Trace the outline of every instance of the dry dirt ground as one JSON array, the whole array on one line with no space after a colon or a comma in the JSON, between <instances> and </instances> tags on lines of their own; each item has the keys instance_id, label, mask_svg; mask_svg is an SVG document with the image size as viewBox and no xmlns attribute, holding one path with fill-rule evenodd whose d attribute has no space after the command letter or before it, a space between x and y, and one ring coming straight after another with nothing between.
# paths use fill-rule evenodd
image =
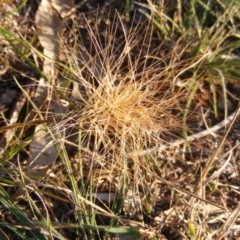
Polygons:
<instances>
[{"instance_id":1,"label":"dry dirt ground","mask_svg":"<svg viewBox=\"0 0 240 240\"><path fill-rule=\"evenodd\" d=\"M194 224L195 232L201 232L203 224L211 233L223 225L237 208L239 212L240 190L240 149L239 145L240 135L240 114L234 121L233 125L208 172L208 183L202 183L207 186L199 192L199 185L201 181L201 174L213 156L228 129L230 124L205 136L197 138L187 144L180 144L162 153L158 153L158 158L161 163L154 171L155 176L145 181L152 184L138 191L144 196L146 190L151 192L151 208L149 212L148 206L144 206L133 213L125 209L124 216L128 219L144 222L145 228L156 234L156 239L188 239L191 220L200 225ZM97 36L103 48L110 29L115 29L115 37L112 48L115 55L120 55L122 50L121 44L124 40L123 24L126 31L137 30L134 37L140 40L132 50L132 58L144 56L148 52L156 52L156 56L160 57L168 54L170 48L169 43L163 43L155 32L151 32L149 39L141 39L148 27L147 18L132 6L128 14L122 13L126 4L122 1L97 1L88 1L82 4L74 14L74 18L65 21L65 27L62 38L63 49L60 58L63 63L67 65L67 55L74 46L77 37L93 57L96 53L96 49L92 42L92 37L89 33L89 27ZM25 96L16 81L32 96L36 88L36 83L40 76L38 72L4 43L0 42L1 59L0 72L0 127L6 126L9 121L14 118L14 114L18 111L17 122L23 122L28 110L27 102L22 102ZM210 91L211 86L207 83L202 83L201 88L197 89L189 110L189 116L187 122L188 136L205 130L207 122L209 127L217 125L224 120L224 104L221 98L218 102L217 115L214 111ZM31 0L21 10L16 22L24 35L30 39L35 34L34 19L39 2ZM71 204L62 202L59 200L51 201L53 216L58 220L70 222L74 219ZM240 84L229 80L226 85L228 100L228 116L237 111L240 93ZM221 239L240 239L240 216L235 215L234 224L230 226L227 235ZM182 137L182 131L169 131L164 140L170 144ZM14 221L3 206L0 206L2 218L7 222L12 223ZM28 145L18 155L23 164L27 165L25 161L28 155ZM171 112L181 123L183 116L183 107ZM42 59L29 51L28 55L30 59L39 63L41 69ZM64 233L67 239L75 239L74 232L67 229ZM9 167L17 163L17 157L13 156L4 166ZM35 132L33 125L21 137L26 138ZM5 131L0 130L1 146L7 143L4 135ZM112 21L116 17L114 9L118 10L122 23ZM6 191L13 197L16 188L5 187ZM20 199L18 203L26 212L24 199ZM108 220L99 217L98 222L105 225ZM103 185L101 191L108 192L109 185ZM77 152L73 152L71 161L76 161ZM41 50L41 46L35 40L34 47ZM149 65L154 64L154 59L145 62ZM186 98L178 104L186 105ZM141 72L141 65L137 71ZM87 172L89 166L85 166ZM217 239L216 237L206 239Z\"/></svg>"}]
</instances>

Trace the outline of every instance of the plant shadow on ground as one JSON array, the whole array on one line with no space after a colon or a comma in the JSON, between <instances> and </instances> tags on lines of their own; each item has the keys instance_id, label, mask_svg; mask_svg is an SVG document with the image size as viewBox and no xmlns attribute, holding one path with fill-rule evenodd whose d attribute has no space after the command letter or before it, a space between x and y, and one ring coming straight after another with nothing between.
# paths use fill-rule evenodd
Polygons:
<instances>
[{"instance_id":1,"label":"plant shadow on ground","mask_svg":"<svg viewBox=\"0 0 240 240\"><path fill-rule=\"evenodd\" d=\"M86 1L78 3L78 9L68 19L64 19L65 28L60 41L61 46L60 61L55 63L58 73L55 89L60 102L66 103L65 111L60 120L51 115L51 108L45 113L45 119L41 119L41 110L35 110L32 99L43 70L44 59L34 26L34 19L37 9L36 1L25 1L21 4L11 0L12 8L0 3L1 22L0 43L1 48L0 103L0 128L1 146L0 181L1 239L177 239L238 239L240 234L239 203L239 174L240 170L239 147L239 117L235 118L230 132L221 144L229 125L225 122L237 111L240 91L238 67L239 63L239 4L235 1L182 1L158 2L140 1ZM47 121L45 127L59 155L51 167L42 171L29 171L29 161L36 128L43 121ZM36 111L36 120L28 119L30 111ZM207 130L209 134L195 135ZM222 125L217 130L213 127Z\"/></svg>"}]
</instances>

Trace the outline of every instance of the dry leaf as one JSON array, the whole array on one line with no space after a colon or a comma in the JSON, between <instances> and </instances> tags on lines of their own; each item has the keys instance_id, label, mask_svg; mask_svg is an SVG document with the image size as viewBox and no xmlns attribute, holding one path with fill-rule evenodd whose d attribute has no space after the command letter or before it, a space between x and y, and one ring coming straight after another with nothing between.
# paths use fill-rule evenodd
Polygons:
<instances>
[{"instance_id":1,"label":"dry leaf","mask_svg":"<svg viewBox=\"0 0 240 240\"><path fill-rule=\"evenodd\" d=\"M62 20L59 15L53 7L50 0L42 0L38 10L35 17L35 23L38 30L38 34L39 40L44 50L44 54L48 57L53 60L56 60L59 53L60 44L59 43L59 37L62 31L64 26Z\"/></svg>"},{"instance_id":2,"label":"dry leaf","mask_svg":"<svg viewBox=\"0 0 240 240\"><path fill-rule=\"evenodd\" d=\"M52 5L54 8L59 14L62 18L64 18L74 6L74 4L72 0L51 0Z\"/></svg>"},{"instance_id":3,"label":"dry leaf","mask_svg":"<svg viewBox=\"0 0 240 240\"><path fill-rule=\"evenodd\" d=\"M44 176L44 175L49 168L50 167L54 164L57 158L57 152L56 148L59 144L58 139L60 132L64 134L64 127L62 127L58 129L56 128L49 133L45 125L38 125L35 130L35 135L30 145L30 153L31 151L30 159L30 163L28 169L28 173L37 172L38 172L39 175Z\"/></svg>"},{"instance_id":4,"label":"dry leaf","mask_svg":"<svg viewBox=\"0 0 240 240\"><path fill-rule=\"evenodd\" d=\"M35 17L35 23L39 33L39 40L43 48L44 55L47 57L44 61L43 72L48 77L48 82L41 78L33 100L37 107L42 109L42 111L47 113L51 112L53 118L56 116L61 116L65 110L58 98L57 94L54 90L55 83L55 79L57 75L57 70L55 66L55 63L58 59L60 48L59 38L63 29L64 25L60 15L64 14L70 10L73 5L73 1L46 0L42 0ZM51 130L44 125L38 125L35 130L35 134L30 146L30 153L28 173L36 173L39 175L44 176L48 168L54 164L58 155L57 152L56 147L59 143L59 137L64 135L65 131L64 127L55 127Z\"/></svg>"}]
</instances>

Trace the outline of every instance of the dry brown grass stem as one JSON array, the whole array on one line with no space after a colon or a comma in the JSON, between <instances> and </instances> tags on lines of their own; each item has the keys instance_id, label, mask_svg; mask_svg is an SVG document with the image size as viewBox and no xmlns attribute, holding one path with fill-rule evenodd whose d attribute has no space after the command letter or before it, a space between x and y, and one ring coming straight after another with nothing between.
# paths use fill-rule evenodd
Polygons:
<instances>
[{"instance_id":1,"label":"dry brown grass stem","mask_svg":"<svg viewBox=\"0 0 240 240\"><path fill-rule=\"evenodd\" d=\"M240 112L239 113L240 108L237 109L237 110L230 115L225 119L212 127L192 135L186 137L188 138L184 139L180 139L170 142L168 143L170 144L161 144L161 146L158 146L144 150L143 151L134 153L134 155L145 155L150 154L154 152L162 152L168 149L174 148L182 144L190 142L204 137L208 135L216 132L221 129L225 127L230 123L231 123L231 126L229 127L227 132L223 140L224 141L227 134L230 130L232 125L236 119L237 116L239 116ZM204 174L205 177L208 171L207 172ZM219 146L218 149L222 147L220 146ZM216 155L217 154L214 154L214 158Z\"/></svg>"}]
</instances>

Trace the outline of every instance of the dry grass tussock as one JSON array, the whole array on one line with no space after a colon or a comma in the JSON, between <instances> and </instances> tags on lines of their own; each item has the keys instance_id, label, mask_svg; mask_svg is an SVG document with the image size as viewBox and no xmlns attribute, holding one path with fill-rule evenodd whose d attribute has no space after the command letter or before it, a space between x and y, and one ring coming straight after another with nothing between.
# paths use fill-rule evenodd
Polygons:
<instances>
[{"instance_id":1,"label":"dry grass tussock","mask_svg":"<svg viewBox=\"0 0 240 240\"><path fill-rule=\"evenodd\" d=\"M96 36L96 32L93 33L89 25L88 28L94 50L90 53L84 48L81 40L76 44L80 46L77 52L69 51L68 60L71 64L71 82L73 79L73 88L78 85L81 93L73 95L79 100L77 104L75 100L76 108L74 117L81 132L81 141L86 146L91 146L94 151L100 152L103 156L107 156L111 155L113 160L118 162L121 165L126 158L131 158L136 165L139 159L137 152L152 146L160 145L162 142L171 140L171 133L174 134L181 132L181 121L176 117L178 110L178 104L185 99L186 93L182 90L173 87L173 76L175 63L171 65L171 70L163 65L167 59L171 59L167 56L161 57L161 53L156 49L152 49L145 43L153 36L147 36L151 32L150 29L140 30L134 28L128 32L125 31L123 24L116 21L113 26L121 24L124 37L118 47L115 42L120 40L116 38L116 33L112 29L108 29L107 38L103 44L100 37ZM146 160L140 164L148 168L148 161ZM65 75L69 75L69 68L68 71Z\"/></svg>"},{"instance_id":2,"label":"dry grass tussock","mask_svg":"<svg viewBox=\"0 0 240 240\"><path fill-rule=\"evenodd\" d=\"M237 173L238 153L233 151L238 148L237 125L232 134L222 157L216 149L225 133L224 127L230 122L213 129L227 114L231 116L234 109L228 112L218 107L218 95L222 97L227 96L225 85L225 76L215 66L223 69L221 58L215 52L215 43L195 41L195 29L181 31L167 25L162 25L173 34L166 33L156 25L156 14L161 13L159 9L145 8L150 11L136 11L135 17L118 13L94 17L87 15L88 19L77 13L73 21L64 20L69 29L65 29L61 41L60 61L51 65L57 76L57 88L54 83L44 85L49 92L47 103L35 108L30 104L34 101L27 92L38 91L32 88L40 86L40 71L46 57L38 51L40 42L33 26L33 37L26 29L26 35L20 32L15 37L3 29L3 36L11 36L17 42L20 37L24 51L8 51L8 58L12 59L11 53L29 70L25 71L19 64L13 65L22 77L16 77L10 67L6 68L13 82L18 84L18 91L22 91L26 102L11 128L19 129L9 143L2 165L4 169L1 182L1 212L8 212L13 205L27 213L22 223L29 221L29 233L35 234L32 222L47 236L52 234L50 228L54 230L53 235L63 235L59 239L88 239L107 239L107 233L117 235L117 231L122 231L121 240L131 226L140 226L140 235L146 230L155 233L156 239L160 239L162 234L169 239L214 239L223 222L228 225L227 217L221 218L222 214L231 213L234 218L239 208L231 212L236 206L239 198L236 176L230 179L226 169L226 162L235 161L232 165L232 173ZM5 205L4 201L5 191L9 193L9 203ZM47 162L42 175L39 170L43 166L43 161ZM27 190L15 193L22 185ZM0 131L4 133L6 124L2 124ZM11 44L6 41L3 43L11 50ZM232 71L232 65L226 65L226 70ZM38 131L39 123L43 126L43 131ZM24 60L33 60L31 66ZM36 160L32 155L36 148ZM16 24L17 28L12 29L18 31L20 24ZM231 97L233 108L236 102ZM29 112L34 114L34 118L29 117ZM19 234L23 229L19 223ZM30 81L32 89L27 89ZM9 218L9 223L17 223ZM8 28L11 21L5 23ZM212 36L206 36L207 40Z\"/></svg>"}]
</instances>

